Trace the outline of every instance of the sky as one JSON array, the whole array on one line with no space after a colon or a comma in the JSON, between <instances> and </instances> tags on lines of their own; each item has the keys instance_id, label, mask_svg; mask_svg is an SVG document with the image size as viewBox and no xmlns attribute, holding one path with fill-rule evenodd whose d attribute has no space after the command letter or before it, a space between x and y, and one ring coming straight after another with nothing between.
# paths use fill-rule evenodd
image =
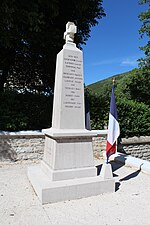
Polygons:
<instances>
[{"instance_id":1,"label":"sky","mask_svg":"<svg viewBox=\"0 0 150 225\"><path fill-rule=\"evenodd\" d=\"M144 52L138 48L144 45L147 43L148 39L146 36L142 40L138 31L142 24L139 20L138 16L140 12L144 12L148 7L147 5L139 5L137 0L103 0L103 7L107 16L99 20L99 24L94 27L92 27L90 35L91 36L86 43L86 45L82 46L83 50L84 74L84 81L86 85L105 79L114 75L129 71L133 69L138 67L137 59L138 59L144 56Z\"/></svg>"}]
</instances>

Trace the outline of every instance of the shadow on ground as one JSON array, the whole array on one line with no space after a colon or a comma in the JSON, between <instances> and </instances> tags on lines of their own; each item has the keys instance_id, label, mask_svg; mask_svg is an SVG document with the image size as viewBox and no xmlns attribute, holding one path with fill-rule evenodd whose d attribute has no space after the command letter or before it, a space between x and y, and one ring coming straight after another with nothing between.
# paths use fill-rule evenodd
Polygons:
<instances>
[{"instance_id":1,"label":"shadow on ground","mask_svg":"<svg viewBox=\"0 0 150 225\"><path fill-rule=\"evenodd\" d=\"M138 176L141 171L141 167L143 164L141 164L140 167L140 169L139 169L136 171L128 175L123 178L122 178L118 181L122 182L120 181L125 181L129 180Z\"/></svg>"},{"instance_id":2,"label":"shadow on ground","mask_svg":"<svg viewBox=\"0 0 150 225\"><path fill-rule=\"evenodd\" d=\"M12 161L16 161L17 155L17 153L12 149L11 142L8 136L4 134L3 135L3 136L0 140L0 161L8 160Z\"/></svg>"},{"instance_id":3,"label":"shadow on ground","mask_svg":"<svg viewBox=\"0 0 150 225\"><path fill-rule=\"evenodd\" d=\"M120 181L115 182L115 191L118 191L120 187L121 183L119 182L126 181L127 181L134 178L138 176L141 171L141 169L142 163L140 166L140 169L139 169L136 171L120 179L118 180ZM113 161L108 162L110 163L112 167L113 177L119 176L118 175L114 173L116 171L125 165L122 163L117 162ZM100 175L101 170L102 166L102 164L95 167L97 167L97 175Z\"/></svg>"},{"instance_id":4,"label":"shadow on ground","mask_svg":"<svg viewBox=\"0 0 150 225\"><path fill-rule=\"evenodd\" d=\"M120 184L121 186L120 182L115 182L115 192L119 190Z\"/></svg>"},{"instance_id":5,"label":"shadow on ground","mask_svg":"<svg viewBox=\"0 0 150 225\"><path fill-rule=\"evenodd\" d=\"M113 175L114 177L119 175L114 174L114 172L123 166L125 165L121 163L116 162L118 163L115 162L115 161L110 161L109 163L111 164L112 168ZM101 164L97 166L96 165L97 171L97 175L101 175L100 174L102 166L102 164Z\"/></svg>"}]
</instances>

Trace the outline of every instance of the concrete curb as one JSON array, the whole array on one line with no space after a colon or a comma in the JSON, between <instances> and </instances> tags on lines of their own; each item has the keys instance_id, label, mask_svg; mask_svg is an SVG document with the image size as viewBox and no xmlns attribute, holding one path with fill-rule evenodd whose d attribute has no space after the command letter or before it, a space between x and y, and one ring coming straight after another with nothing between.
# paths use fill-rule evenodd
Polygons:
<instances>
[{"instance_id":1,"label":"concrete curb","mask_svg":"<svg viewBox=\"0 0 150 225\"><path fill-rule=\"evenodd\" d=\"M142 169L140 170L145 173L150 174L150 162L148 161L133 157L132 156L120 153L116 153L113 157L110 158L117 162L120 162L127 166L133 167L138 169Z\"/></svg>"}]
</instances>

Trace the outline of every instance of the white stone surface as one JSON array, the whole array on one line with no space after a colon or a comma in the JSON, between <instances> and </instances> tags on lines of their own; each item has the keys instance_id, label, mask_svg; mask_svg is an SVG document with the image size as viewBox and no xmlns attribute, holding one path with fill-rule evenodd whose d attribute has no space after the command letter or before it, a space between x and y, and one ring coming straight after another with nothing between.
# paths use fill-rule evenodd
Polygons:
<instances>
[{"instance_id":1,"label":"white stone surface","mask_svg":"<svg viewBox=\"0 0 150 225\"><path fill-rule=\"evenodd\" d=\"M108 180L103 179L99 176L88 177L84 178L79 178L66 180L56 181L50 181L50 180L43 171L42 171L40 166L36 166L34 167L29 167L28 170L28 174L29 180L32 180L32 184L38 196L42 203L42 204L51 203L67 200L69 200L87 197L98 195L104 193L110 192L114 192L115 190L115 181L112 179L106 179Z\"/></svg>"},{"instance_id":2,"label":"white stone surface","mask_svg":"<svg viewBox=\"0 0 150 225\"><path fill-rule=\"evenodd\" d=\"M57 170L64 169L69 169L86 167L90 167L94 166L93 156L92 143L92 137L83 137L78 136L70 138L62 137L64 138L52 138L46 135L45 140L45 147L43 160L49 165L51 169Z\"/></svg>"},{"instance_id":3,"label":"white stone surface","mask_svg":"<svg viewBox=\"0 0 150 225\"><path fill-rule=\"evenodd\" d=\"M150 174L150 162L148 161L133 157L129 155L127 155L120 153L116 153L116 154L111 156L111 160L112 159L116 161L120 162L126 165L127 166L134 167L141 170L142 172Z\"/></svg>"},{"instance_id":4,"label":"white stone surface","mask_svg":"<svg viewBox=\"0 0 150 225\"><path fill-rule=\"evenodd\" d=\"M43 160L41 166L33 168L28 168L28 176L39 198L43 204L48 203L79 198L87 197L100 194L102 193L113 192L115 191L115 182L113 178L108 178L97 176L97 171L94 165L93 153L92 146L92 136L90 132L80 131L79 134L77 129L72 135L67 136L63 134L63 128L60 133L60 129L55 129L55 132L53 132L51 137L51 132L45 133L45 147ZM91 135L86 135L88 133ZM75 137L73 134L76 134Z\"/></svg>"},{"instance_id":5,"label":"white stone surface","mask_svg":"<svg viewBox=\"0 0 150 225\"><path fill-rule=\"evenodd\" d=\"M55 80L54 99L53 108L52 127L59 129L85 129L85 123L84 100L84 92L83 69L83 63L82 52L76 47L74 43L70 44L66 43L61 51L57 56L56 71Z\"/></svg>"},{"instance_id":6,"label":"white stone surface","mask_svg":"<svg viewBox=\"0 0 150 225\"><path fill-rule=\"evenodd\" d=\"M92 166L93 167L84 167L80 168L66 169L54 170L49 167L51 166L49 166L42 160L41 164L41 168L44 173L48 176L51 181L65 180L77 178L90 177L96 176L97 172L97 171L96 167Z\"/></svg>"},{"instance_id":7,"label":"white stone surface","mask_svg":"<svg viewBox=\"0 0 150 225\"><path fill-rule=\"evenodd\" d=\"M64 34L64 38L67 44L67 42L73 42L74 40L74 35L77 31L77 28L73 22L68 22L66 25L66 30Z\"/></svg>"},{"instance_id":8,"label":"white stone surface","mask_svg":"<svg viewBox=\"0 0 150 225\"><path fill-rule=\"evenodd\" d=\"M102 166L101 173L100 174L103 179L113 179L113 176L111 164L107 163L109 164L104 163Z\"/></svg>"},{"instance_id":9,"label":"white stone surface","mask_svg":"<svg viewBox=\"0 0 150 225\"><path fill-rule=\"evenodd\" d=\"M83 137L81 136L86 137L103 136L105 137L108 131L109 130L89 130L91 131L84 129L59 129L53 128L49 128L47 129L43 129L42 132L43 133L48 136L55 138L55 137L59 138L60 137Z\"/></svg>"}]
</instances>

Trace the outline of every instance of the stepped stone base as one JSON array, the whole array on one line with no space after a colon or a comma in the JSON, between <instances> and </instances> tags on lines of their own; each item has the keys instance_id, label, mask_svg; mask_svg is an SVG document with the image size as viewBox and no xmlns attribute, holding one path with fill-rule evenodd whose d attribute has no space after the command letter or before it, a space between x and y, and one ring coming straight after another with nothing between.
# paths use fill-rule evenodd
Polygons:
<instances>
[{"instance_id":1,"label":"stepped stone base","mask_svg":"<svg viewBox=\"0 0 150 225\"><path fill-rule=\"evenodd\" d=\"M53 170L42 160L41 164L41 168L44 173L49 177L51 181L54 181L65 180L77 178L88 177L96 176L97 172L97 171L96 167L92 166L94 167L85 167L79 168L65 169L57 170Z\"/></svg>"},{"instance_id":2,"label":"stepped stone base","mask_svg":"<svg viewBox=\"0 0 150 225\"><path fill-rule=\"evenodd\" d=\"M54 129L52 128L44 130L45 136L45 145L44 156L40 166L28 167L28 176L30 181L42 204L75 199L93 196L108 192L115 192L115 182L112 176L104 176L109 173L104 170L109 169L105 166L103 171L102 176L97 176L97 170L94 165L92 145L92 137L96 135L95 130L94 132L88 131L84 129L75 129L70 130L64 129Z\"/></svg>"},{"instance_id":3,"label":"stepped stone base","mask_svg":"<svg viewBox=\"0 0 150 225\"><path fill-rule=\"evenodd\" d=\"M94 196L104 193L110 192L114 192L115 190L115 183L114 179L106 179L106 180L100 176L89 177L70 179L66 180L52 181L50 179L42 170L40 165L38 166L32 166L28 168L28 176L30 181L33 186L35 191L42 203L42 204L51 203L68 200L70 200L87 197Z\"/></svg>"}]
</instances>

